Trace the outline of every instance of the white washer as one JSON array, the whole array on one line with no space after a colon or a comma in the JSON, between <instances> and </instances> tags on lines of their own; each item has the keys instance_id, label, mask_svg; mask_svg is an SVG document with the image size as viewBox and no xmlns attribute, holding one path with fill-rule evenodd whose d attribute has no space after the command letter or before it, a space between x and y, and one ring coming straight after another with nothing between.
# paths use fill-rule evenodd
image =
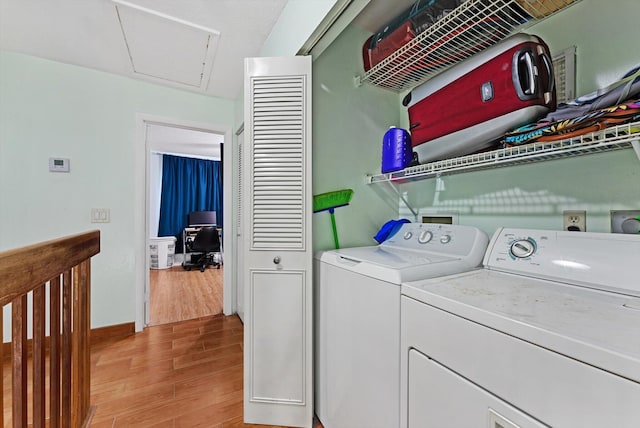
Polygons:
<instances>
[{"instance_id":1,"label":"white washer","mask_svg":"<svg viewBox=\"0 0 640 428\"><path fill-rule=\"evenodd\" d=\"M488 236L479 229L467 226L407 223L391 238L378 246L351 248L323 252L316 255L315 280L315 411L325 428L393 428L399 426L400 342L400 286L402 282L451 274L470 270L479 266L488 242Z\"/></svg>"},{"instance_id":2,"label":"white washer","mask_svg":"<svg viewBox=\"0 0 640 428\"><path fill-rule=\"evenodd\" d=\"M482 269L432 280L419 281L402 285L401 322L401 427L483 427L638 428L640 421L640 236L615 234L564 232L516 229L498 229L489 244Z\"/></svg>"}]
</instances>

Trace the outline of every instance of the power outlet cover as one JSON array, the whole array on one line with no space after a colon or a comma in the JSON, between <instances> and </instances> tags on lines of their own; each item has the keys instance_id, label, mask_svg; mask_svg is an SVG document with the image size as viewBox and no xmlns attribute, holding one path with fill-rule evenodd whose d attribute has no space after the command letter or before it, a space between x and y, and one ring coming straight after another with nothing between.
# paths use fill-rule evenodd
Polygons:
<instances>
[{"instance_id":1,"label":"power outlet cover","mask_svg":"<svg viewBox=\"0 0 640 428\"><path fill-rule=\"evenodd\" d=\"M611 231L614 233L640 234L640 210L611 210Z\"/></svg>"},{"instance_id":2,"label":"power outlet cover","mask_svg":"<svg viewBox=\"0 0 640 428\"><path fill-rule=\"evenodd\" d=\"M582 210L569 210L563 212L563 230L568 231L586 232L586 211Z\"/></svg>"}]
</instances>

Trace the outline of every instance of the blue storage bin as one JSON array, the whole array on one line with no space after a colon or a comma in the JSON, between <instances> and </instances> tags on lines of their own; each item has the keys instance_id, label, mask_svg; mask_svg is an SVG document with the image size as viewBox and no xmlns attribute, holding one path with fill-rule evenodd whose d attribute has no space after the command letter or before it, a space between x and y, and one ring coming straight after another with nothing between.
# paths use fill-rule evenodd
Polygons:
<instances>
[{"instance_id":1,"label":"blue storage bin","mask_svg":"<svg viewBox=\"0 0 640 428\"><path fill-rule=\"evenodd\" d=\"M386 173L401 170L408 166L411 162L412 158L412 150L411 137L408 131L401 128L391 127L385 134L383 138L382 153L382 163L381 172Z\"/></svg>"}]
</instances>

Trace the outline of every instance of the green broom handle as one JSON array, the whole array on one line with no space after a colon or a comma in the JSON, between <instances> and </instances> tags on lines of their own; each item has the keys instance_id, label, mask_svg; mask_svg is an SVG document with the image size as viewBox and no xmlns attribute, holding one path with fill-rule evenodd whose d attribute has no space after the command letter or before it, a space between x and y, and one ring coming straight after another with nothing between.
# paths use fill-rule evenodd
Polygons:
<instances>
[{"instance_id":1,"label":"green broom handle","mask_svg":"<svg viewBox=\"0 0 640 428\"><path fill-rule=\"evenodd\" d=\"M337 249L339 249L339 244L337 230L336 223L334 215L334 208L329 208L329 210L328 210L330 214L333 232L334 241L336 250Z\"/></svg>"}]
</instances>

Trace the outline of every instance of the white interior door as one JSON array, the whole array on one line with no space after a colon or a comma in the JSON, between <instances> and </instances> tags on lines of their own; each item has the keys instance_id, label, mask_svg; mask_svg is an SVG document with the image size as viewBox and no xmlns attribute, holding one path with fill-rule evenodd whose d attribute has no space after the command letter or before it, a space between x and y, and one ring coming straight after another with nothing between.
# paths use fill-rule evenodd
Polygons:
<instances>
[{"instance_id":1,"label":"white interior door","mask_svg":"<svg viewBox=\"0 0 640 428\"><path fill-rule=\"evenodd\" d=\"M311 177L311 56L281 58L249 58L245 60L245 100L244 187L244 281L245 285L244 392L244 417L246 423L307 427L312 425L313 412L312 377L312 244L311 216L312 212Z\"/></svg>"}]
</instances>

